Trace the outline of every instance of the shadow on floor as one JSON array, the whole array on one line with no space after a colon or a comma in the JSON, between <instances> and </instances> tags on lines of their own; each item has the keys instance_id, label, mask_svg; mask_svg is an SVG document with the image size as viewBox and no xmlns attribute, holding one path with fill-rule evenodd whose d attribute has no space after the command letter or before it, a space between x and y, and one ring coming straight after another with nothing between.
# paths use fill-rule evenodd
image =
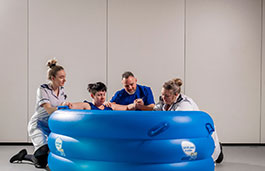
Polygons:
<instances>
[{"instance_id":1,"label":"shadow on floor","mask_svg":"<svg viewBox=\"0 0 265 171\"><path fill-rule=\"evenodd\" d=\"M215 171L265 171L265 166L258 165L252 164L241 163L229 162L225 162L221 164L217 164L216 167Z\"/></svg>"}]
</instances>

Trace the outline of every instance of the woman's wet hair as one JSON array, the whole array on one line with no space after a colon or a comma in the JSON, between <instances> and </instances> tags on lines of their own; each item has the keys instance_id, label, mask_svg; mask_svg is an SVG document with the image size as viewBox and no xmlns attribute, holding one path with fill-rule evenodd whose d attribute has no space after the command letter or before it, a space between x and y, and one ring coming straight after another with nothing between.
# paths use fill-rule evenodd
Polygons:
<instances>
[{"instance_id":1,"label":"woman's wet hair","mask_svg":"<svg viewBox=\"0 0 265 171\"><path fill-rule=\"evenodd\" d=\"M163 88L167 90L172 90L174 94L179 94L181 91L181 87L183 83L181 79L177 78L173 79L168 81L163 84Z\"/></svg>"},{"instance_id":2,"label":"woman's wet hair","mask_svg":"<svg viewBox=\"0 0 265 171\"><path fill-rule=\"evenodd\" d=\"M51 80L52 80L52 77L56 77L57 72L61 70L65 70L64 69L62 66L58 65L57 66L57 61L54 59L52 59L47 62L48 69L47 74L48 72L48 79Z\"/></svg>"},{"instance_id":3,"label":"woman's wet hair","mask_svg":"<svg viewBox=\"0 0 265 171\"><path fill-rule=\"evenodd\" d=\"M107 92L107 88L105 84L101 82L98 82L94 83L88 84L88 86L87 90L94 95L97 93L95 92L103 91Z\"/></svg>"}]
</instances>

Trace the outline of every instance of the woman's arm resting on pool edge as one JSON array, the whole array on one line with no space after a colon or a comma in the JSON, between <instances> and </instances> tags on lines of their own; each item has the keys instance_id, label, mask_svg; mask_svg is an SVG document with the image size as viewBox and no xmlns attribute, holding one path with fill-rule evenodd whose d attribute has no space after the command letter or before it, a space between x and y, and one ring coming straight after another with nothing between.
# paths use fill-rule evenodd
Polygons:
<instances>
[{"instance_id":1,"label":"woman's arm resting on pool edge","mask_svg":"<svg viewBox=\"0 0 265 171\"><path fill-rule=\"evenodd\" d=\"M79 102L75 102L77 103L73 103L71 108L69 109L78 109L87 110L91 110L91 105L90 107L89 103Z\"/></svg>"}]
</instances>

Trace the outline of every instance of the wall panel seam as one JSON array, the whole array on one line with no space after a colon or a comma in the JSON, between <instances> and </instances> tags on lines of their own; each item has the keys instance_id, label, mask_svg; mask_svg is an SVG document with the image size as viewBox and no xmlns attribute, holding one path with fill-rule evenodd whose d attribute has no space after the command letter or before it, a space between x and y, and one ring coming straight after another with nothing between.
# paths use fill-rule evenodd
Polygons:
<instances>
[{"instance_id":1,"label":"wall panel seam","mask_svg":"<svg viewBox=\"0 0 265 171\"><path fill-rule=\"evenodd\" d=\"M106 49L106 83L107 87L109 87L108 84L108 66L109 64L108 59L109 61L108 56L109 58L108 54L109 44L108 40L109 26L108 27L109 21L108 22L109 18L108 19L109 12L108 14L109 9L108 0L106 0L106 20L105 18L106 22L106 29L105 27L106 31L106 45L105 43ZM110 98L109 97L109 95L107 91L107 95L106 99Z\"/></svg>"},{"instance_id":2,"label":"wall panel seam","mask_svg":"<svg viewBox=\"0 0 265 171\"><path fill-rule=\"evenodd\" d=\"M186 76L187 64L186 60L187 56L187 51L186 46L187 46L186 42L187 44L186 37L186 21L187 23L186 18L186 14L187 16L186 11L186 0L184 0L184 79L183 77L184 85L184 94L186 94Z\"/></svg>"},{"instance_id":3,"label":"wall panel seam","mask_svg":"<svg viewBox=\"0 0 265 171\"><path fill-rule=\"evenodd\" d=\"M263 99L263 89L262 85L263 79L262 80L263 72L263 9L264 11L263 6L263 0L261 0L261 38L260 42L261 40L260 53L260 130L259 134L260 132L259 138L260 144L262 141L262 117L263 109L262 105Z\"/></svg>"},{"instance_id":4,"label":"wall panel seam","mask_svg":"<svg viewBox=\"0 0 265 171\"><path fill-rule=\"evenodd\" d=\"M27 108L26 112L27 110L26 116L27 114L27 122L29 121L29 0L27 0L27 22L26 20L27 24L27 38L26 42L27 40L26 45L27 43L26 47L27 45ZM28 143L29 141L29 137L27 129L26 128L27 133L27 137L26 138ZM27 126L28 123L26 123Z\"/></svg>"}]
</instances>

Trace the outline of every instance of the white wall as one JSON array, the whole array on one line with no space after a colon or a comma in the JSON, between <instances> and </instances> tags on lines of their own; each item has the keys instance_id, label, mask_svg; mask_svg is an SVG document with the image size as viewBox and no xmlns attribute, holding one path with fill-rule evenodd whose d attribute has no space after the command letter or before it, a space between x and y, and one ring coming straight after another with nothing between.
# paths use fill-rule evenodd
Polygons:
<instances>
[{"instance_id":1,"label":"white wall","mask_svg":"<svg viewBox=\"0 0 265 171\"><path fill-rule=\"evenodd\" d=\"M121 81L121 76L124 71L132 71L138 79L138 83L151 86L154 93L154 97L157 99L161 91L161 86L163 82L177 76L182 77L184 76L184 0L144 0L110 0L108 7L108 58L108 82L110 99L117 90L122 88Z\"/></svg>"},{"instance_id":2,"label":"white wall","mask_svg":"<svg viewBox=\"0 0 265 171\"><path fill-rule=\"evenodd\" d=\"M27 60L27 0L1 0L0 3L0 57L1 63L0 72L1 82L0 87L1 91L0 104L0 113L1 117L0 124L0 142L22 142L27 140L27 93L27 69L28 65Z\"/></svg>"},{"instance_id":3,"label":"white wall","mask_svg":"<svg viewBox=\"0 0 265 171\"><path fill-rule=\"evenodd\" d=\"M58 61L65 69L66 73L66 79L65 90L70 101L80 101L90 98L87 89L87 82L106 81L106 0L80 0L76 1L68 0L37 0L39 1L29 0L29 11L30 15L29 20L30 21L29 28L30 32L29 47L29 59L30 63L29 68L29 95L30 99L29 106L30 112L28 113L29 117L34 113L34 109L36 97L36 89L42 84L47 82L47 67L45 67L47 60L55 56Z\"/></svg>"},{"instance_id":4,"label":"white wall","mask_svg":"<svg viewBox=\"0 0 265 171\"><path fill-rule=\"evenodd\" d=\"M257 0L252 1L248 0L195 0L187 0L187 54L186 58L187 62L186 69L186 94L194 98L202 110L206 111L212 115L216 123L218 134L221 140L225 142L239 142L250 143L259 142L260 134L260 79L261 69L260 65L261 59L261 1Z\"/></svg>"},{"instance_id":5,"label":"white wall","mask_svg":"<svg viewBox=\"0 0 265 171\"><path fill-rule=\"evenodd\" d=\"M201 109L210 113L215 120L220 138L222 142L253 143L265 142L265 124L264 99L262 103L262 117L261 113L261 97L265 98L264 91L261 90L261 81L264 90L264 60L261 69L261 18L261 0L119 0L80 0L76 1L68 0L0 0L0 10L1 32L1 54L0 59L8 61L1 68L2 83L0 87L3 91L2 95L0 112L3 119L0 122L0 142L16 142L27 141L27 123L34 111L36 91L39 85L47 82L45 62L55 56L60 64L66 68L67 82L65 86L70 101L79 101L89 98L86 88L89 82L104 81L109 87L108 99L110 99L116 90L122 88L121 81L121 74L127 70L132 71L138 79L138 83L147 85L152 87L156 100L159 95L163 82L175 77L181 77L184 81L183 91L197 102ZM15 70L10 70L9 66L16 64ZM14 104L19 107L14 109Z\"/></svg>"}]
</instances>

